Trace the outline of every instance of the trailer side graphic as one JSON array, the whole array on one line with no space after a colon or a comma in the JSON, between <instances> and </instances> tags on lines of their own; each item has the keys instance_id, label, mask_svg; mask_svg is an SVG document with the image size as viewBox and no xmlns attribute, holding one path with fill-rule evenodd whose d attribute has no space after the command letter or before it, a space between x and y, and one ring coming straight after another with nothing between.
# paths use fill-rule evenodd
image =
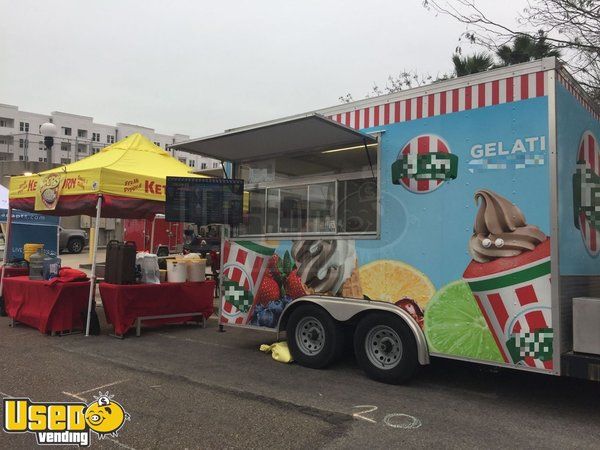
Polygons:
<instances>
[{"instance_id":1,"label":"trailer side graphic","mask_svg":"<svg viewBox=\"0 0 600 450\"><path fill-rule=\"evenodd\" d=\"M245 179L244 222L224 243L221 324L285 331L293 356L302 364L320 368L335 359L348 336L344 329L352 329L357 361L371 377L385 381L402 381L411 375L410 365L427 362L429 354L539 372L593 377L600 361L582 357L573 346L573 296L600 296L598 254L600 250L600 125L598 112L553 57L318 111L330 121L329 130L310 128L315 119L305 115L236 130L217 136L182 144L180 148L218 157L215 142L240 142L253 157L233 160L234 177ZM267 143L281 142L282 151L260 150ZM333 137L346 130L344 145L333 145ZM328 145L306 145L319 134Z\"/></svg>"}]
</instances>

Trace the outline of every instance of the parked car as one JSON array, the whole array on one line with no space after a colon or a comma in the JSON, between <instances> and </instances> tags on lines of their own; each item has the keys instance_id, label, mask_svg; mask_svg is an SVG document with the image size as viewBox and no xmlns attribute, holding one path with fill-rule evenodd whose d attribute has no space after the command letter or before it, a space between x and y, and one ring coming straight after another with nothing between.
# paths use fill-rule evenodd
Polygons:
<instances>
[{"instance_id":1,"label":"parked car","mask_svg":"<svg viewBox=\"0 0 600 450\"><path fill-rule=\"evenodd\" d=\"M67 250L71 253L77 254L81 252L85 246L88 238L87 234L85 231L78 229L64 229L63 227L59 227L59 251Z\"/></svg>"}]
</instances>

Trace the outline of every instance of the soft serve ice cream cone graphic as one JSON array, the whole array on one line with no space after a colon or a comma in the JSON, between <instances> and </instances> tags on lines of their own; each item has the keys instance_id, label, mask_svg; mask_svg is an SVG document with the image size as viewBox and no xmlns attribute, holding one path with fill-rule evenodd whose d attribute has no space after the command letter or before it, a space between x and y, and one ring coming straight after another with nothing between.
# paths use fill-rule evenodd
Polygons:
<instances>
[{"instance_id":1,"label":"soft serve ice cream cone graphic","mask_svg":"<svg viewBox=\"0 0 600 450\"><path fill-rule=\"evenodd\" d=\"M354 241L350 240L307 240L294 242L291 253L298 267L298 273L308 292L332 295L338 295L344 286L354 296L361 295L357 269L357 258Z\"/></svg>"},{"instance_id":2,"label":"soft serve ice cream cone graphic","mask_svg":"<svg viewBox=\"0 0 600 450\"><path fill-rule=\"evenodd\" d=\"M471 289L505 362L543 369L552 369L552 341L550 287L550 240L537 226L528 224L521 210L507 199L489 190L480 190L475 193L475 199L479 204L472 235L469 241L469 251L473 259L462 276Z\"/></svg>"}]
</instances>

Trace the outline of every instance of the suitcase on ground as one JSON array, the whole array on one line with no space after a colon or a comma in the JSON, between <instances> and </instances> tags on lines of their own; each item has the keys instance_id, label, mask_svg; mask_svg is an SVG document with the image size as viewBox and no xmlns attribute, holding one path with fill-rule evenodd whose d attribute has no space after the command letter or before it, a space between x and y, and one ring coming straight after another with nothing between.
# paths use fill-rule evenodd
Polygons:
<instances>
[{"instance_id":1,"label":"suitcase on ground","mask_svg":"<svg viewBox=\"0 0 600 450\"><path fill-rule=\"evenodd\" d=\"M128 241L124 243L114 240L110 240L107 245L106 250L105 279L106 282L114 284L135 284L136 246L134 242Z\"/></svg>"}]
</instances>

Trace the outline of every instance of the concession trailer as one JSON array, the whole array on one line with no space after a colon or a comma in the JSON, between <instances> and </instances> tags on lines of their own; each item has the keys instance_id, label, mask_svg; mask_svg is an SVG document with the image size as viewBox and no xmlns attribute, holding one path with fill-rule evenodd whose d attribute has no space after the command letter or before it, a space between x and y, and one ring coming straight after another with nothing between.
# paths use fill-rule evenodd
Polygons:
<instances>
[{"instance_id":1,"label":"concession trailer","mask_svg":"<svg viewBox=\"0 0 600 450\"><path fill-rule=\"evenodd\" d=\"M221 243L221 325L285 332L293 358L302 365L322 369L340 356L344 343L352 342L358 363L372 379L394 383L405 381L435 356L542 373L600 380L600 110L555 58L546 58L281 119L234 129L218 135L177 143L173 148L212 157L231 164L231 178L244 180L243 223L231 227Z\"/></svg>"}]
</instances>

